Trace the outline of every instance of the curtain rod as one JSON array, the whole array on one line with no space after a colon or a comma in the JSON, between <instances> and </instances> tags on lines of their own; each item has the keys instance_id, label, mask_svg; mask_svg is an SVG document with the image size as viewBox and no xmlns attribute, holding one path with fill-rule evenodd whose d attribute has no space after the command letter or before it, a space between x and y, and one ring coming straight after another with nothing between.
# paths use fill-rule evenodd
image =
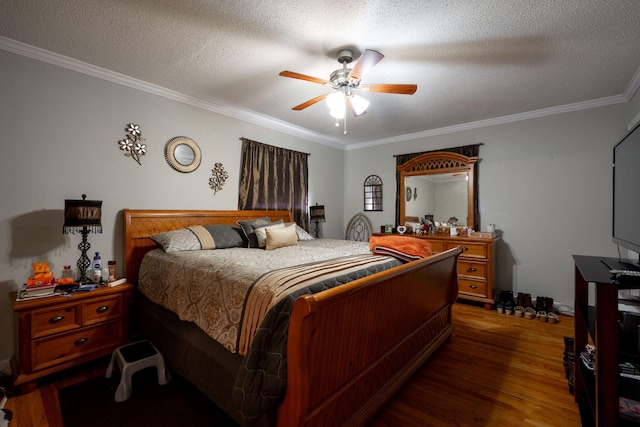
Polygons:
<instances>
[{"instance_id":1,"label":"curtain rod","mask_svg":"<svg viewBox=\"0 0 640 427\"><path fill-rule=\"evenodd\" d=\"M281 147L274 146L270 144L263 143L258 141L247 139L249 138L240 137L239 140L243 142L244 142L244 140L255 142L264 145L269 145L274 147L279 148L286 150L293 151L309 156L312 154L294 150L293 150Z\"/></svg>"}]
</instances>

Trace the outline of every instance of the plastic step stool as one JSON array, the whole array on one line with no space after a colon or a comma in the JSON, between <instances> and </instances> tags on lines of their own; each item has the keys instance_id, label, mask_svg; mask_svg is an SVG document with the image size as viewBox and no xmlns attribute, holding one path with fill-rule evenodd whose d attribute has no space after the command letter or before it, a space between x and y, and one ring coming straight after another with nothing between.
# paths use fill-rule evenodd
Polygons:
<instances>
[{"instance_id":1,"label":"plastic step stool","mask_svg":"<svg viewBox=\"0 0 640 427\"><path fill-rule=\"evenodd\" d=\"M111 360L104 377L111 378L114 365L118 364L121 374L121 379L114 398L115 402L121 402L126 400L130 397L132 390L131 381L133 374L148 367L155 366L158 374L158 384L163 385L168 383L170 379L170 375L165 366L164 359L160 353L149 340L145 340L122 346L113 351Z\"/></svg>"}]
</instances>

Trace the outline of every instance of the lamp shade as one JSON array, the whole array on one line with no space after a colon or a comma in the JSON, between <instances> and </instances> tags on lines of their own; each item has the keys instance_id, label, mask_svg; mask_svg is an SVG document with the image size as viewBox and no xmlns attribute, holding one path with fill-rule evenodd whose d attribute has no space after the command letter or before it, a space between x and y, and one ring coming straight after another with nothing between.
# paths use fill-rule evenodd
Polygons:
<instances>
[{"instance_id":1,"label":"lamp shade","mask_svg":"<svg viewBox=\"0 0 640 427\"><path fill-rule=\"evenodd\" d=\"M91 231L95 233L102 233L101 218L101 209L102 201L86 200L86 195L82 194L82 200L65 200L65 219L63 227L63 234L73 234L78 230L86 227Z\"/></svg>"},{"instance_id":2,"label":"lamp shade","mask_svg":"<svg viewBox=\"0 0 640 427\"><path fill-rule=\"evenodd\" d=\"M321 222L325 221L325 209L324 205L318 205L316 204L315 206L311 206L310 209L310 217L311 221L317 221Z\"/></svg>"}]
</instances>

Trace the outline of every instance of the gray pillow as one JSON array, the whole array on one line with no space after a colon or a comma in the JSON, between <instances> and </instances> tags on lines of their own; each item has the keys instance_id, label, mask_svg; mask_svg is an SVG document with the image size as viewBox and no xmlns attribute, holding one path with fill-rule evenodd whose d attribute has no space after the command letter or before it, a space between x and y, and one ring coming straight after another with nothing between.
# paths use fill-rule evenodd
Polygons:
<instances>
[{"instance_id":1,"label":"gray pillow","mask_svg":"<svg viewBox=\"0 0 640 427\"><path fill-rule=\"evenodd\" d=\"M245 245L241 229L235 226L217 224L219 225L198 226L194 226L182 229L159 233L149 237L155 242L162 247L165 252L189 251L207 249L220 249L234 247L244 247Z\"/></svg>"},{"instance_id":2,"label":"gray pillow","mask_svg":"<svg viewBox=\"0 0 640 427\"><path fill-rule=\"evenodd\" d=\"M258 248L258 243L257 238L253 230L253 226L254 224L258 225L263 224L267 225L270 224L270 217L262 217L258 218L246 220L238 220L237 223L242 229L244 233L245 239L247 243L246 246L250 248Z\"/></svg>"}]
</instances>

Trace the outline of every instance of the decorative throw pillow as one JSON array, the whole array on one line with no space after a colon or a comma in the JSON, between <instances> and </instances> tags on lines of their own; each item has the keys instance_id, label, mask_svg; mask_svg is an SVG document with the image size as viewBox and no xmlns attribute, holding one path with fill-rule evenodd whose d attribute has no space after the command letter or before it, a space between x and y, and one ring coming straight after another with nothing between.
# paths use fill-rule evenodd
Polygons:
<instances>
[{"instance_id":1,"label":"decorative throw pillow","mask_svg":"<svg viewBox=\"0 0 640 427\"><path fill-rule=\"evenodd\" d=\"M263 218L258 218L246 220L238 220L237 224L242 227L243 232L247 242L248 242L246 246L250 248L257 248L258 246L257 238L253 230L253 224L260 225L258 224L270 225L270 217L261 217Z\"/></svg>"},{"instance_id":2,"label":"decorative throw pillow","mask_svg":"<svg viewBox=\"0 0 640 427\"><path fill-rule=\"evenodd\" d=\"M264 248L266 244L266 229L279 228L284 228L285 226L283 220L279 220L266 225L262 224L253 224L253 230L256 236L259 248Z\"/></svg>"},{"instance_id":3,"label":"decorative throw pillow","mask_svg":"<svg viewBox=\"0 0 640 427\"><path fill-rule=\"evenodd\" d=\"M165 252L174 252L183 251L200 250L201 246L199 241L193 232L186 228L177 230L159 233L149 237L152 240L162 247Z\"/></svg>"},{"instance_id":4,"label":"decorative throw pillow","mask_svg":"<svg viewBox=\"0 0 640 427\"><path fill-rule=\"evenodd\" d=\"M298 240L314 240L314 237L311 235L305 230L294 222L288 222L284 224L287 225L296 224L296 231Z\"/></svg>"},{"instance_id":5,"label":"decorative throw pillow","mask_svg":"<svg viewBox=\"0 0 640 427\"><path fill-rule=\"evenodd\" d=\"M283 228L273 228L267 227L266 232L266 241L265 250L271 250L283 247L297 245L298 239L296 231L296 226L290 225Z\"/></svg>"},{"instance_id":6,"label":"decorative throw pillow","mask_svg":"<svg viewBox=\"0 0 640 427\"><path fill-rule=\"evenodd\" d=\"M182 229L159 233L150 237L155 242L162 247L165 252L169 252L188 251L206 249L220 249L234 247L242 247L245 245L240 227L236 227L231 225L209 225L205 226L194 226Z\"/></svg>"}]
</instances>

